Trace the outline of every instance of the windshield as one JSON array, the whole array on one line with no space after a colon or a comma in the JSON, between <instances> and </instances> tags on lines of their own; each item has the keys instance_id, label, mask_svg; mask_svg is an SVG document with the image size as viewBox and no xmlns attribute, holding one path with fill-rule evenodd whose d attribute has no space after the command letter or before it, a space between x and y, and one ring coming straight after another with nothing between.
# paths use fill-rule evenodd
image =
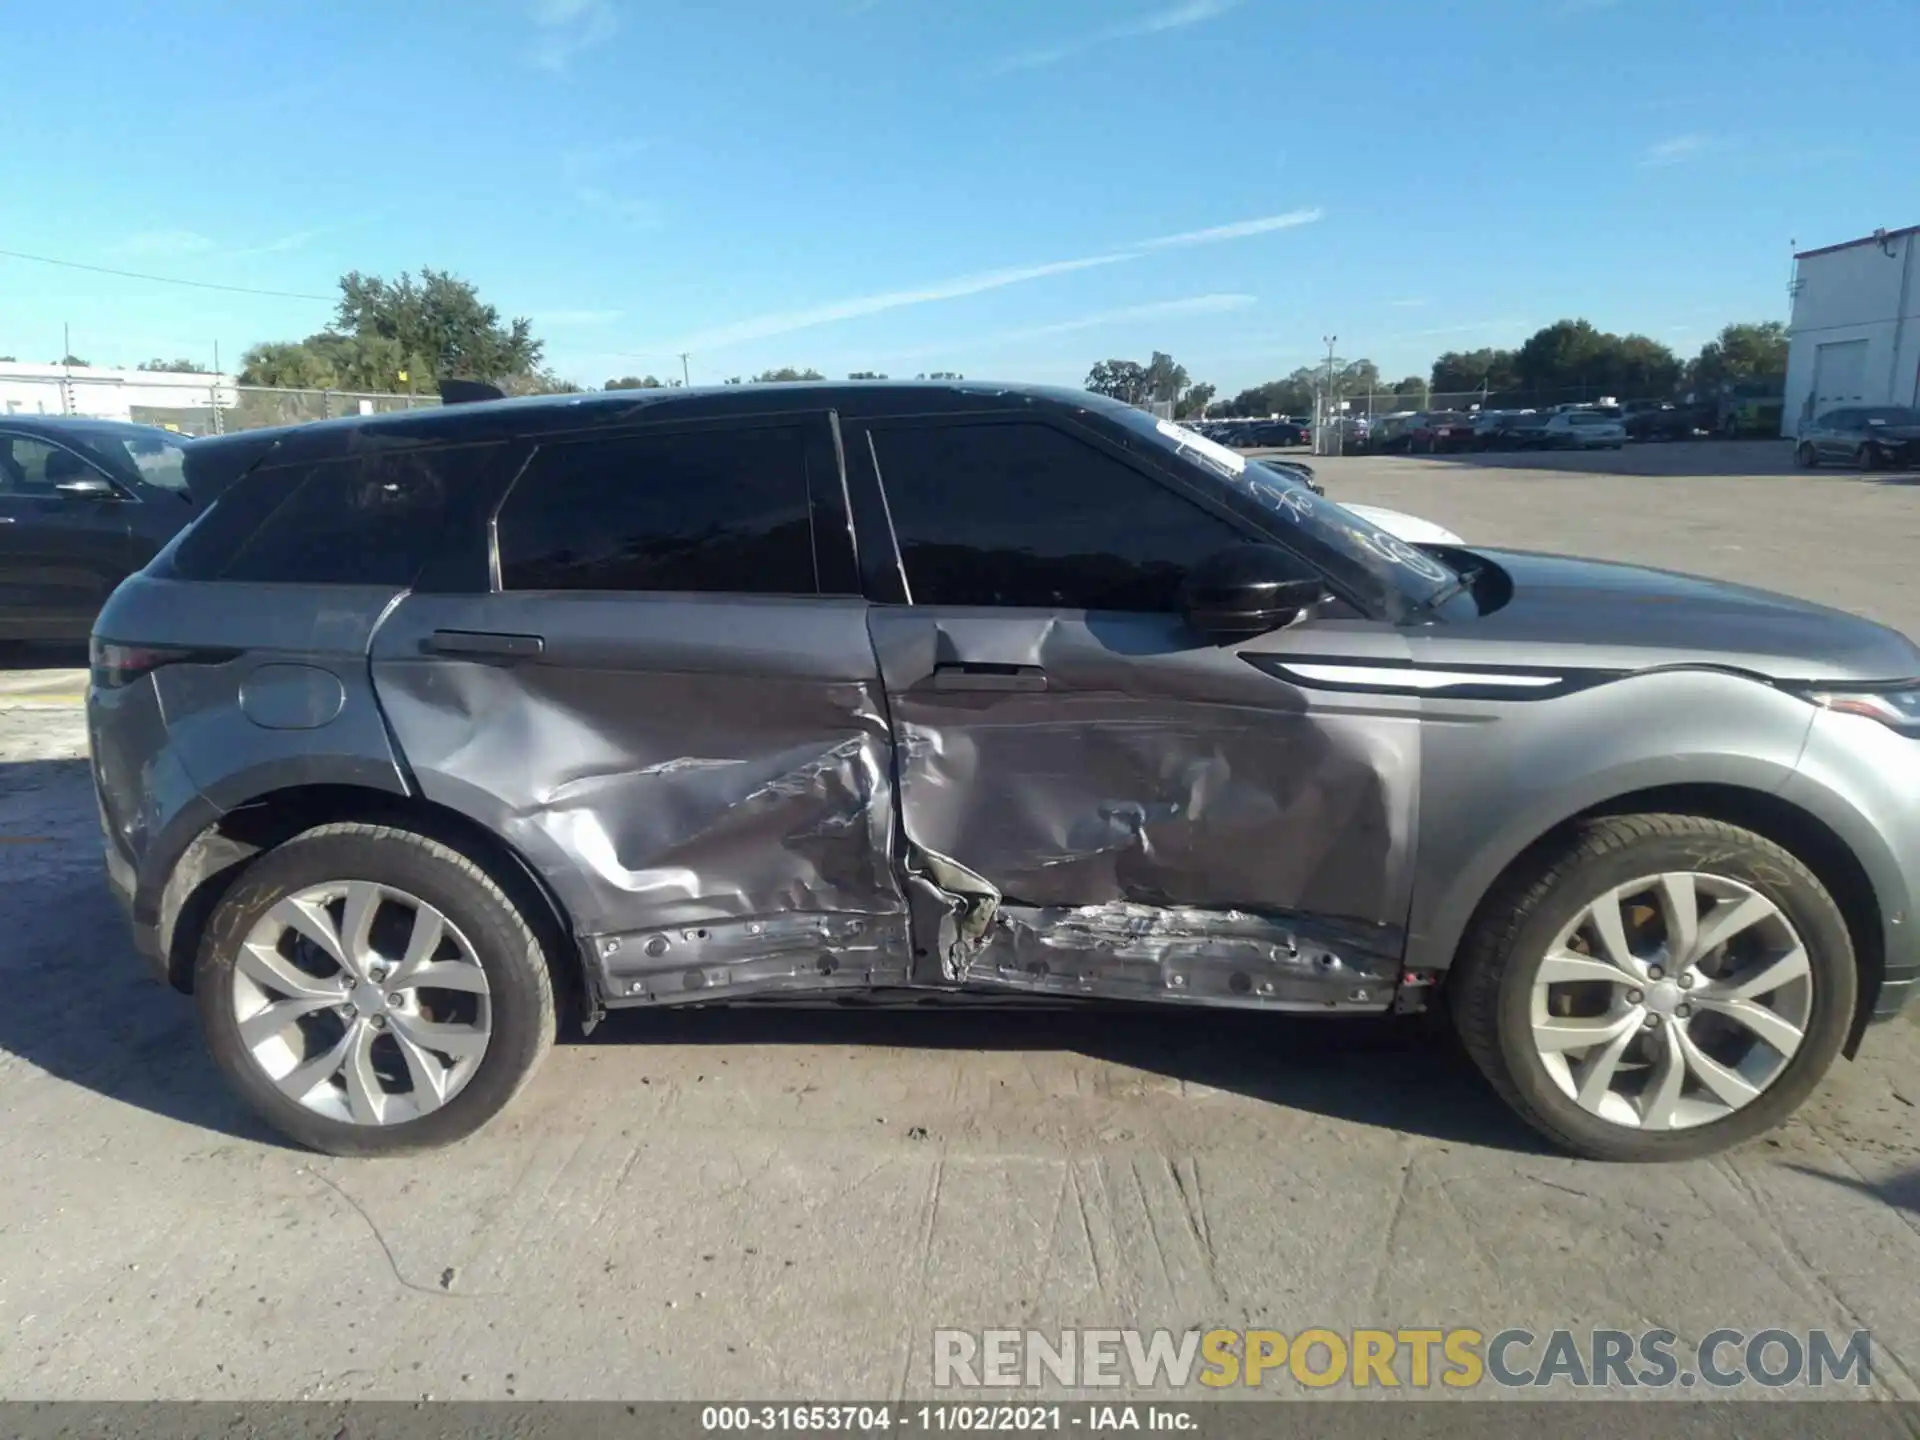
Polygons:
<instances>
[{"instance_id":1,"label":"windshield","mask_svg":"<svg viewBox=\"0 0 1920 1440\"><path fill-rule=\"evenodd\" d=\"M1127 421L1202 467L1263 508L1297 536L1303 553L1332 561L1335 566L1359 571L1405 600L1424 606L1457 581L1456 572L1440 560L1335 502L1317 494L1286 473L1250 462L1243 456L1183 426L1137 412L1140 419Z\"/></svg>"},{"instance_id":2,"label":"windshield","mask_svg":"<svg viewBox=\"0 0 1920 1440\"><path fill-rule=\"evenodd\" d=\"M1890 406L1873 408L1865 412L1865 420L1870 424L1894 425L1903 426L1920 425L1920 409Z\"/></svg>"}]
</instances>

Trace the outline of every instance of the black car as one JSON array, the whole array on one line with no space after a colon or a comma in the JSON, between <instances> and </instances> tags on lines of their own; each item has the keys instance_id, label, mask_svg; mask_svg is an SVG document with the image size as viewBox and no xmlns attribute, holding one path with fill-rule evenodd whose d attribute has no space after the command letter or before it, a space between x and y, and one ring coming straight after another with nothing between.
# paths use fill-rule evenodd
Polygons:
<instances>
[{"instance_id":1,"label":"black car","mask_svg":"<svg viewBox=\"0 0 1920 1440\"><path fill-rule=\"evenodd\" d=\"M0 641L57 641L86 639L96 613L119 582L141 567L197 513L186 464L192 442L174 432L150 426L84 418L0 416Z\"/></svg>"},{"instance_id":2,"label":"black car","mask_svg":"<svg viewBox=\"0 0 1920 1440\"><path fill-rule=\"evenodd\" d=\"M1326 492L1324 485L1319 482L1312 467L1302 462L1281 459L1277 457L1267 456L1256 459L1253 463L1283 477L1303 485L1314 494L1324 496Z\"/></svg>"},{"instance_id":3,"label":"black car","mask_svg":"<svg viewBox=\"0 0 1920 1440\"><path fill-rule=\"evenodd\" d=\"M1827 461L1838 461L1869 469L1920 464L1920 408L1895 406L1849 407L1828 412L1803 429L1795 451L1798 464L1809 469Z\"/></svg>"}]
</instances>

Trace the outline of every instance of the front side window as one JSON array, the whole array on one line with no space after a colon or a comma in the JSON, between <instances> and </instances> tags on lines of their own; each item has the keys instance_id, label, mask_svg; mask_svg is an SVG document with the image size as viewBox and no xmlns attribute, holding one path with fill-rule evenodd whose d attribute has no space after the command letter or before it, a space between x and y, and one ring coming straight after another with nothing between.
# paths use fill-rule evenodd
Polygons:
<instances>
[{"instance_id":1,"label":"front side window","mask_svg":"<svg viewBox=\"0 0 1920 1440\"><path fill-rule=\"evenodd\" d=\"M950 423L873 429L869 434L914 603L923 604L1165 612L1176 610L1179 585L1191 565L1246 538L1235 527L1095 447L1044 423Z\"/></svg>"},{"instance_id":2,"label":"front side window","mask_svg":"<svg viewBox=\"0 0 1920 1440\"><path fill-rule=\"evenodd\" d=\"M28 437L0 435L0 494L34 497L45 497L54 494L48 475L48 459L57 452L56 448L42 441Z\"/></svg>"},{"instance_id":3,"label":"front side window","mask_svg":"<svg viewBox=\"0 0 1920 1440\"><path fill-rule=\"evenodd\" d=\"M648 591L815 595L820 591L815 571L805 432L797 426L655 433L547 444L538 449L496 518L501 578L506 590Z\"/></svg>"}]
</instances>

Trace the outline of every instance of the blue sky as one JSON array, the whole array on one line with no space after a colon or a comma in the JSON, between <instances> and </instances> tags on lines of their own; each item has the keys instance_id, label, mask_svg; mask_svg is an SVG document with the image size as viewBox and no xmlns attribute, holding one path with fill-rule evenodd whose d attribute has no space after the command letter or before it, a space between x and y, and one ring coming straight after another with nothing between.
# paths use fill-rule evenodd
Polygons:
<instances>
[{"instance_id":1,"label":"blue sky","mask_svg":"<svg viewBox=\"0 0 1920 1440\"><path fill-rule=\"evenodd\" d=\"M1237 0L338 0L323 4L102 0L8 8L10 142L0 153L0 248L185 279L330 297L341 272L451 267L507 313L532 316L556 370L586 384L627 372L674 374L686 349L696 384L781 364L1077 382L1095 360L1164 349L1227 392L1312 362L1328 334L1393 375L1423 371L1439 350L1506 343L1567 314L1649 334L1688 354L1729 319L1786 318L1790 251L1920 221L1911 67L1920 21L1906 0L1483 0L1343 6ZM68 322L75 352L98 364L220 353L321 328L330 302L181 288L0 258L0 353L53 360Z\"/></svg>"}]
</instances>

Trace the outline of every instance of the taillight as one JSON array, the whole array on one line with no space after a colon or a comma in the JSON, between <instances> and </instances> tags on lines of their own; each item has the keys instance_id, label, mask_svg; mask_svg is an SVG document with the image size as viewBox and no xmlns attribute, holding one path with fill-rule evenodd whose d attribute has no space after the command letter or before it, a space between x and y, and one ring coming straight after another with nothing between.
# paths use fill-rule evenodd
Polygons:
<instances>
[{"instance_id":1,"label":"taillight","mask_svg":"<svg viewBox=\"0 0 1920 1440\"><path fill-rule=\"evenodd\" d=\"M111 689L124 687L165 666L178 663L218 664L232 658L238 652L189 647L167 647L118 643L94 637L90 643L90 680L96 688Z\"/></svg>"}]
</instances>

